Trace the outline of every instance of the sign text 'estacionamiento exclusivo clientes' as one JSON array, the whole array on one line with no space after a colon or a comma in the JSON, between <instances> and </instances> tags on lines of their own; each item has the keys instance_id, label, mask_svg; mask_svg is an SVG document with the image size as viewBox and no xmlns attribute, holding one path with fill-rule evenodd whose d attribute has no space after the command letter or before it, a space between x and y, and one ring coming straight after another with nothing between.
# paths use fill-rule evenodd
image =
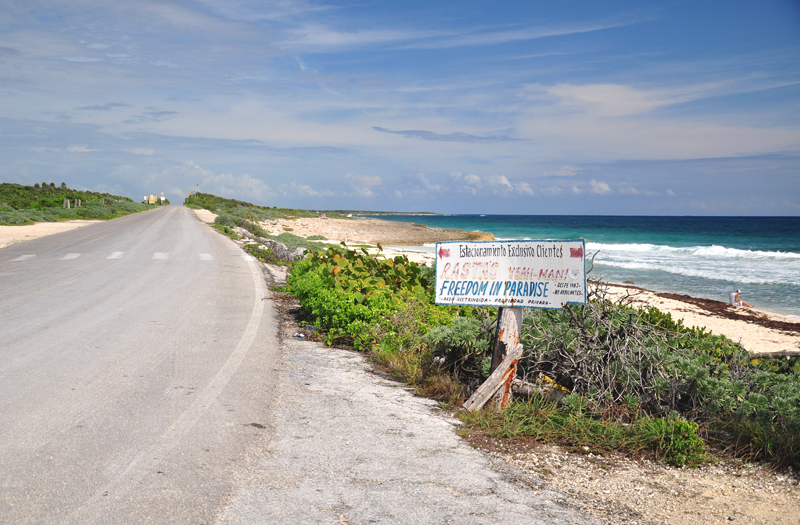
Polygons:
<instances>
[{"instance_id":1,"label":"sign text 'estacionamiento exclusivo clientes'","mask_svg":"<svg viewBox=\"0 0 800 525\"><path fill-rule=\"evenodd\" d=\"M560 308L567 304L586 304L585 240L573 240L503 241L468 242L442 242L436 244L436 304L547 308Z\"/></svg>"}]
</instances>

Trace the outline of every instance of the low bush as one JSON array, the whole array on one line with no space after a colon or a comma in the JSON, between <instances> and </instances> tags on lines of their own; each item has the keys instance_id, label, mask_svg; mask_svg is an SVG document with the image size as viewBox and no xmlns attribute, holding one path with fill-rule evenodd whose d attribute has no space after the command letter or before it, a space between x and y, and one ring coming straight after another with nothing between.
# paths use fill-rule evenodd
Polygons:
<instances>
[{"instance_id":1,"label":"low bush","mask_svg":"<svg viewBox=\"0 0 800 525\"><path fill-rule=\"evenodd\" d=\"M569 403L562 408L551 400L541 396L534 396L528 400L517 401L502 411L487 409L477 412L461 411L460 417L468 427L479 430L492 437L515 440L528 439L562 445L576 452L590 452L602 454L612 451L635 456L647 452L659 459L678 466L687 465L693 466L711 460L704 443L697 434L697 425L682 419L673 413L661 418L640 417L634 424L625 424L618 421L598 418L582 409L580 403Z\"/></svg>"},{"instance_id":2,"label":"low bush","mask_svg":"<svg viewBox=\"0 0 800 525\"><path fill-rule=\"evenodd\" d=\"M66 208L58 207L27 209L21 209L17 210L6 206L0 209L0 224L9 225L17 225L30 224L34 222L56 222L61 220L80 219L96 219L105 220L149 209L147 205L131 202L114 202L110 204L105 204L101 202L84 202L81 207Z\"/></svg>"}]
</instances>

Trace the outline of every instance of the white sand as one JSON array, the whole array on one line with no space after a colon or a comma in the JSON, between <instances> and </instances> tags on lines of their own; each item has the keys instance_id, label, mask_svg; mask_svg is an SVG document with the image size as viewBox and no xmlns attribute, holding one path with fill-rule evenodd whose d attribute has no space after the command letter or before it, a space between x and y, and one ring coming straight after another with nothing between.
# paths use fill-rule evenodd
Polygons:
<instances>
[{"instance_id":1,"label":"white sand","mask_svg":"<svg viewBox=\"0 0 800 525\"><path fill-rule=\"evenodd\" d=\"M214 224L217 215L212 212L208 210L202 209L191 209L197 216L200 220L207 224Z\"/></svg>"},{"instance_id":2,"label":"white sand","mask_svg":"<svg viewBox=\"0 0 800 525\"><path fill-rule=\"evenodd\" d=\"M8 226L0 226L0 249L12 244L79 228L94 223L103 221L89 220L70 220L68 221L37 223L30 225Z\"/></svg>"},{"instance_id":3,"label":"white sand","mask_svg":"<svg viewBox=\"0 0 800 525\"><path fill-rule=\"evenodd\" d=\"M671 313L673 318L682 319L685 326L692 327L704 327L716 334L722 334L739 343L750 352L769 352L789 350L800 351L800 334L783 332L738 319L728 319L717 316L692 304L676 300L659 297L648 291L629 290L634 295L629 299L633 306L654 306L662 311ZM792 323L799 323L798 319L778 314L752 309L745 309L751 314L767 319ZM609 294L614 298L623 298L628 292L628 288L620 286L609 285Z\"/></svg>"}]
</instances>

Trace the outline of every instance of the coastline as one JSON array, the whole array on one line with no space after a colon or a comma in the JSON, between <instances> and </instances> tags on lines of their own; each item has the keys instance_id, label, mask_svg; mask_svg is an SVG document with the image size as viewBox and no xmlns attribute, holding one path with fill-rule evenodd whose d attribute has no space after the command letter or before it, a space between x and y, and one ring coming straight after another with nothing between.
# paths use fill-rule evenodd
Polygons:
<instances>
[{"instance_id":1,"label":"coastline","mask_svg":"<svg viewBox=\"0 0 800 525\"><path fill-rule=\"evenodd\" d=\"M271 234L275 235L287 232L304 237L315 236L324 236L328 241L369 244L419 246L429 243L444 241L463 240L478 241L495 240L494 234L488 233L438 228L430 228L425 225L409 222L403 222L364 217L355 217L344 219L327 218L323 215L317 218L279 219L260 222L261 227Z\"/></svg>"},{"instance_id":2,"label":"coastline","mask_svg":"<svg viewBox=\"0 0 800 525\"><path fill-rule=\"evenodd\" d=\"M751 353L787 351L800 352L800 319L758 309L736 308L719 301L671 293L657 292L630 285L602 283L612 300L619 300L636 307L654 306L676 319L681 319L687 327L703 327L715 334L722 334L739 343ZM443 240L495 240L492 234L422 227L413 223L367 218L347 219L307 218L306 219L280 220L261 223L262 227L273 235L287 231L304 237L322 235L332 242L360 243L383 246L383 254L389 258L402 253L414 262L430 264L435 262L434 250L424 250L423 245ZM378 253L377 247L369 250L373 253Z\"/></svg>"},{"instance_id":3,"label":"coastline","mask_svg":"<svg viewBox=\"0 0 800 525\"><path fill-rule=\"evenodd\" d=\"M638 307L653 306L683 321L686 326L704 327L716 334L724 334L751 352L800 351L800 319L757 309L736 308L719 301L676 294L653 291L630 285L603 283L610 297ZM274 235L287 232L304 237L321 236L331 243L365 244L375 246L368 251L377 253L379 244L384 247L383 254L389 258L404 253L411 261L427 264L435 262L434 250L426 250L423 245L442 241L465 240L494 240L493 234L427 227L409 222L389 221L372 218L333 219L322 216L317 218L279 219L260 223L265 230ZM0 226L0 249L8 245L85 226L99 221L74 220L54 223L39 223L21 226ZM216 215L205 210L193 210L204 223L212 224Z\"/></svg>"}]
</instances>

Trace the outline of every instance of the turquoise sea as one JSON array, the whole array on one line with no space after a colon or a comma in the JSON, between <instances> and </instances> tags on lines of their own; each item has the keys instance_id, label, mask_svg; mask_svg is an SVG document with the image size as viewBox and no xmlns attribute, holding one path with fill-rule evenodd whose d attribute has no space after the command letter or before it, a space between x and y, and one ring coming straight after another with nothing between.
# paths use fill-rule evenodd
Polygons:
<instances>
[{"instance_id":1,"label":"turquoise sea","mask_svg":"<svg viewBox=\"0 0 800 525\"><path fill-rule=\"evenodd\" d=\"M612 283L622 283L627 280L647 289L726 301L730 293L738 288L746 301L763 310L800 317L800 217L683 217L456 215L423 215L405 216L375 215L381 219L420 223L432 227L488 232L500 239L565 239L584 238L587 242L587 259L592 253L597 252L591 278L607 280ZM433 245L422 249L433 251Z\"/></svg>"}]
</instances>

